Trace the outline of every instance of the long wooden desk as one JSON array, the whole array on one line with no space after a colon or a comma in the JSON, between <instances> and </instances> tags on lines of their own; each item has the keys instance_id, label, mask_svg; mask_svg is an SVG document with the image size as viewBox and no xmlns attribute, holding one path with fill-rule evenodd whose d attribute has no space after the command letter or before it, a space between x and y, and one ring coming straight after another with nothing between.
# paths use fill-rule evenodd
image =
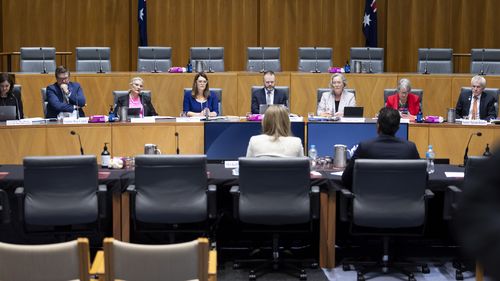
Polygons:
<instances>
[{"instance_id":1,"label":"long wooden desk","mask_svg":"<svg viewBox=\"0 0 500 281\"><path fill-rule=\"evenodd\" d=\"M182 109L183 89L192 87L194 74L190 73L173 74L167 73L160 73L113 72L104 74L90 73L71 73L71 80L81 83L87 102L85 110L87 115L106 114L113 101L112 90L127 90L131 77L140 76L145 79L145 89L152 90L152 101L159 114L163 115L178 116ZM471 74L436 74L426 75L411 73L381 73L379 74L347 74L347 87L356 89L356 96L357 104L365 107L365 117L372 117L383 105L383 89L388 88L395 88L399 79L405 77L411 80L413 88L420 88L424 90L423 103L424 115L438 115L445 116L447 108L454 107L459 95L461 86L470 86ZM239 72L208 73L210 87L223 89L222 96L222 104L224 115L230 115L243 116L250 111L251 97L250 90L252 86L262 85L262 77L261 73ZM279 72L276 78L277 86L290 86L290 104L292 112L304 116L309 112L314 112L317 106L316 95L317 89L328 87L330 77L330 73L321 73ZM55 77L51 74L33 74L15 73L16 83L22 85L22 98L24 106L25 115L31 117L42 116L42 107L40 89L55 82ZM487 76L487 87L500 87L500 76Z\"/></svg>"}]
</instances>

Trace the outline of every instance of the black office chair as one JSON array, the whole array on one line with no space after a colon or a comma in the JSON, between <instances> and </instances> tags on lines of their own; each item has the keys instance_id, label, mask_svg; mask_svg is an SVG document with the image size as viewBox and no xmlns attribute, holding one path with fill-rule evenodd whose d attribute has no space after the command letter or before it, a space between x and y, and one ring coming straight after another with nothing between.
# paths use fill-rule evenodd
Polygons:
<instances>
[{"instance_id":1,"label":"black office chair","mask_svg":"<svg viewBox=\"0 0 500 281\"><path fill-rule=\"evenodd\" d=\"M357 269L357 281L365 280L364 273L373 267L382 269L386 273L390 267L407 275L409 281L416 280L413 274L405 268L409 266L421 266L423 272L428 274L429 270L426 264L406 263L397 263L391 260L389 249L389 236L411 236L423 234L426 220L427 208L427 199L433 197L433 193L426 189L427 183L426 160L392 160L370 159L356 159L354 166L354 174L352 190L343 189L341 193L342 197L340 209L341 220L349 222L351 235L380 236L383 241L383 256L380 262L343 261L343 270L349 270L351 263Z\"/></svg>"},{"instance_id":2,"label":"black office chair","mask_svg":"<svg viewBox=\"0 0 500 281\"><path fill-rule=\"evenodd\" d=\"M138 155L135 159L135 185L131 185L126 189L130 196L130 215L134 233L155 232L164 232L169 233L171 242L175 240L174 234L180 232L188 233L192 232L212 236L214 224L210 222L216 218L216 185L208 185L206 162L206 155Z\"/></svg>"},{"instance_id":3,"label":"black office chair","mask_svg":"<svg viewBox=\"0 0 500 281\"><path fill-rule=\"evenodd\" d=\"M298 272L300 280L306 280L307 276L304 269L292 266L280 258L280 251L279 234L284 231L311 231L313 221L319 218L319 187L310 185L310 171L308 158L303 157L298 158L239 158L239 186L233 186L230 191L233 196L233 212L236 219L243 224L244 231L261 232L263 226L266 232L272 232L272 244L273 258L265 263L251 270L249 274L249 279L254 280L260 275L268 271L259 272L269 266L275 270L281 265ZM295 227L299 225L308 226L303 229Z\"/></svg>"},{"instance_id":4,"label":"black office chair","mask_svg":"<svg viewBox=\"0 0 500 281\"><path fill-rule=\"evenodd\" d=\"M10 223L10 213L9 200L7 194L4 190L0 190L0 224L5 224Z\"/></svg>"},{"instance_id":5,"label":"black office chair","mask_svg":"<svg viewBox=\"0 0 500 281\"><path fill-rule=\"evenodd\" d=\"M19 218L26 233L47 232L54 234L77 232L76 233L101 231L101 222L105 216L105 205L106 185L98 185L98 171L96 157L88 155L82 156L53 156L25 157L23 162L24 168L24 186L16 188L15 193L18 198L18 212ZM84 230L79 226L88 225Z\"/></svg>"}]
</instances>

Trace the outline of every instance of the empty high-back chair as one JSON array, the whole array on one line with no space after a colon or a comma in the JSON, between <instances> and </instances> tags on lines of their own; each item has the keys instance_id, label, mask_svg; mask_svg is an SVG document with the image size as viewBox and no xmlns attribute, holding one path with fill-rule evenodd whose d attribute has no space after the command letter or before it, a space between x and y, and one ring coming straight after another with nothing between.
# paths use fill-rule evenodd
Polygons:
<instances>
[{"instance_id":1,"label":"empty high-back chair","mask_svg":"<svg viewBox=\"0 0 500 281\"><path fill-rule=\"evenodd\" d=\"M172 65L171 59L172 47L156 47L158 46L143 47L139 46L138 49L138 55L137 72L166 72Z\"/></svg>"},{"instance_id":2,"label":"empty high-back chair","mask_svg":"<svg viewBox=\"0 0 500 281\"><path fill-rule=\"evenodd\" d=\"M195 67L195 61L203 61L202 65L203 71L208 72L224 72L224 47L190 47L190 59L194 69Z\"/></svg>"},{"instance_id":3,"label":"empty high-back chair","mask_svg":"<svg viewBox=\"0 0 500 281\"><path fill-rule=\"evenodd\" d=\"M20 72L43 73L54 72L56 67L55 52L56 52L54 47L22 47L20 50Z\"/></svg>"},{"instance_id":4,"label":"empty high-back chair","mask_svg":"<svg viewBox=\"0 0 500 281\"><path fill-rule=\"evenodd\" d=\"M351 62L350 62L351 66L354 66L356 61L360 61L362 65L362 69L369 73L379 73L384 72L384 49L382 48L358 47L354 47L350 49Z\"/></svg>"},{"instance_id":5,"label":"empty high-back chair","mask_svg":"<svg viewBox=\"0 0 500 281\"><path fill-rule=\"evenodd\" d=\"M247 47L247 71L256 72L261 72L270 70L276 72L281 71L280 52L280 47Z\"/></svg>"},{"instance_id":6,"label":"empty high-back chair","mask_svg":"<svg viewBox=\"0 0 500 281\"><path fill-rule=\"evenodd\" d=\"M418 68L417 72L422 73L453 73L453 49L449 48L418 48Z\"/></svg>"},{"instance_id":7,"label":"empty high-back chair","mask_svg":"<svg viewBox=\"0 0 500 281\"><path fill-rule=\"evenodd\" d=\"M76 72L111 72L110 51L110 47L76 47Z\"/></svg>"},{"instance_id":8,"label":"empty high-back chair","mask_svg":"<svg viewBox=\"0 0 500 281\"><path fill-rule=\"evenodd\" d=\"M500 74L500 49L471 49L471 66L470 64L471 73L476 74Z\"/></svg>"},{"instance_id":9,"label":"empty high-back chair","mask_svg":"<svg viewBox=\"0 0 500 281\"><path fill-rule=\"evenodd\" d=\"M299 56L298 71L303 72L328 72L329 67L332 65L332 60L333 50L332 48L316 47L299 47Z\"/></svg>"}]
</instances>

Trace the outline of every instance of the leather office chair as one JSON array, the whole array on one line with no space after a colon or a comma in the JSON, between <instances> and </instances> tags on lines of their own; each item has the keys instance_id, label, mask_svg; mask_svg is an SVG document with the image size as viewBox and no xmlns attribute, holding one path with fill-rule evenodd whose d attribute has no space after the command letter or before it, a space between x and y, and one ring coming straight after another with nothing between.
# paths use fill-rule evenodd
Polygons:
<instances>
[{"instance_id":1,"label":"leather office chair","mask_svg":"<svg viewBox=\"0 0 500 281\"><path fill-rule=\"evenodd\" d=\"M319 104L321 100L322 96L324 92L328 92L332 90L329 88L318 88L317 91L317 107L318 107ZM351 88L345 88L345 90L354 94L355 96L356 94L356 90ZM317 112L317 108L316 108L316 109Z\"/></svg>"},{"instance_id":2,"label":"leather office chair","mask_svg":"<svg viewBox=\"0 0 500 281\"><path fill-rule=\"evenodd\" d=\"M5 224L10 223L10 214L9 199L6 192L4 190L0 190L0 224Z\"/></svg>"},{"instance_id":3,"label":"leather office chair","mask_svg":"<svg viewBox=\"0 0 500 281\"><path fill-rule=\"evenodd\" d=\"M106 280L139 280L143 281L164 280L196 280L205 281L209 280L209 243L207 238L200 238L193 241L182 243L166 245L147 245L127 243L110 238L105 238L103 243L105 264L105 272ZM216 274L210 274L212 278Z\"/></svg>"},{"instance_id":4,"label":"leather office chair","mask_svg":"<svg viewBox=\"0 0 500 281\"><path fill-rule=\"evenodd\" d=\"M317 48L311 47L299 47L299 54L298 71L303 72L311 72L317 70L321 72L327 72L332 63L333 50L332 48L316 47Z\"/></svg>"},{"instance_id":5,"label":"leather office chair","mask_svg":"<svg viewBox=\"0 0 500 281\"><path fill-rule=\"evenodd\" d=\"M210 91L215 93L217 97L219 102L218 101L218 106L219 116L221 116L223 115L222 108L222 89L220 88L210 88ZM187 93L191 94L192 90L192 88L184 88L184 94L188 94Z\"/></svg>"},{"instance_id":6,"label":"leather office chair","mask_svg":"<svg viewBox=\"0 0 500 281\"><path fill-rule=\"evenodd\" d=\"M453 73L453 49L449 48L418 48L418 60L417 72L422 73L435 73Z\"/></svg>"},{"instance_id":7,"label":"leather office chair","mask_svg":"<svg viewBox=\"0 0 500 281\"><path fill-rule=\"evenodd\" d=\"M76 72L92 72L94 73L102 71L103 72L111 72L110 51L110 47L76 47Z\"/></svg>"},{"instance_id":8,"label":"leather office chair","mask_svg":"<svg viewBox=\"0 0 500 281\"><path fill-rule=\"evenodd\" d=\"M160 231L171 233L170 239L174 240L173 232L197 232L204 233L210 236L212 232L210 228L212 227L211 220L216 218L216 185L208 185L206 162L206 155L138 155L135 159L135 185L128 186L126 196L130 195L130 215L135 233L143 232Z\"/></svg>"},{"instance_id":9,"label":"leather office chair","mask_svg":"<svg viewBox=\"0 0 500 281\"><path fill-rule=\"evenodd\" d=\"M384 49L382 48L358 47L354 47L350 49L350 58L351 56L350 64L352 67L355 63L355 61L360 61L362 64L362 69L366 70L366 72L371 73L380 73L384 72Z\"/></svg>"},{"instance_id":10,"label":"leather office chair","mask_svg":"<svg viewBox=\"0 0 500 281\"><path fill-rule=\"evenodd\" d=\"M499 114L499 108L498 104L500 97L500 88L485 88L483 91L483 93L485 93L494 97L495 97L495 110L497 113L497 117ZM472 94L472 90L471 87L461 87L460 94L460 95L463 93ZM457 118L462 118L462 116L457 116Z\"/></svg>"},{"instance_id":11,"label":"leather office chair","mask_svg":"<svg viewBox=\"0 0 500 281\"><path fill-rule=\"evenodd\" d=\"M233 196L233 213L236 219L241 223L245 231L252 231L263 232L257 227L266 227L265 232L272 232L272 259L250 271L249 276L250 280L254 280L260 275L267 271L259 272L269 266L276 270L281 265L292 267L286 261L279 258L280 254L279 234L285 230L292 231L311 231L313 221L319 218L319 187L310 185L310 166L308 158L304 157L278 158L244 158L239 158L239 186L233 186L230 191ZM299 273L300 280L305 280L307 276L303 268L291 268ZM298 226L308 226L302 229Z\"/></svg>"},{"instance_id":12,"label":"leather office chair","mask_svg":"<svg viewBox=\"0 0 500 281\"><path fill-rule=\"evenodd\" d=\"M18 103L19 106L22 99L22 86L19 84L14 84L12 93L16 99ZM20 111L24 111L23 110L22 106L19 110ZM24 118L24 116L18 116L20 118ZM21 113L19 112L18 112L17 116L18 115Z\"/></svg>"},{"instance_id":13,"label":"leather office chair","mask_svg":"<svg viewBox=\"0 0 500 281\"><path fill-rule=\"evenodd\" d=\"M200 61L200 60L204 62L203 69L204 72L224 72L224 47L190 47L190 60L194 70L195 65L195 61Z\"/></svg>"},{"instance_id":14,"label":"leather office chair","mask_svg":"<svg viewBox=\"0 0 500 281\"><path fill-rule=\"evenodd\" d=\"M384 106L386 105L388 97L392 95L396 94L397 90L396 88L391 88L389 89L384 89ZM423 106L422 108L423 102L423 90L421 89L413 89L412 87L411 92L412 93L418 96L420 101L420 107L423 112Z\"/></svg>"},{"instance_id":15,"label":"leather office chair","mask_svg":"<svg viewBox=\"0 0 500 281\"><path fill-rule=\"evenodd\" d=\"M389 236L412 235L423 235L427 213L427 199L433 197L432 191L426 189L427 183L426 161L422 159L416 160L392 160L370 159L356 159L354 166L354 174L352 190L342 189L341 194L340 216L341 220L349 222L351 234L369 236L375 235L382 237L384 253L380 263L352 262L356 265L363 265L380 266L385 273L389 268L397 269L408 276L409 280L415 280L413 273L405 270L404 266L410 266L420 265L423 272L428 274L429 270L426 264L398 264L392 261L389 255ZM358 271L357 280L365 280L364 274L365 270L359 267L355 269ZM344 270L349 270L351 262L344 261L343 266Z\"/></svg>"},{"instance_id":16,"label":"leather office chair","mask_svg":"<svg viewBox=\"0 0 500 281\"><path fill-rule=\"evenodd\" d=\"M144 47L138 46L138 56L137 71L140 72L157 72L167 72L172 65L171 57L172 51L172 47Z\"/></svg>"},{"instance_id":17,"label":"leather office chair","mask_svg":"<svg viewBox=\"0 0 500 281\"><path fill-rule=\"evenodd\" d=\"M47 104L48 104L46 92L46 88L41 88L41 98L42 106L44 117L45 119L47 115Z\"/></svg>"},{"instance_id":18,"label":"leather office chair","mask_svg":"<svg viewBox=\"0 0 500 281\"><path fill-rule=\"evenodd\" d=\"M290 93L289 95L290 90L288 86L275 86L276 89L279 89L284 92L287 98L288 104L284 105L289 109L290 109L290 103L291 105L290 97ZM250 101L254 92L255 92L263 88L263 86L252 86L250 96Z\"/></svg>"},{"instance_id":19,"label":"leather office chair","mask_svg":"<svg viewBox=\"0 0 500 281\"><path fill-rule=\"evenodd\" d=\"M57 280L90 280L89 272L90 266L89 243L88 238L78 238L77 240L61 243L42 245L17 245L0 242L0 280L27 280L34 281Z\"/></svg>"},{"instance_id":20,"label":"leather office chair","mask_svg":"<svg viewBox=\"0 0 500 281\"><path fill-rule=\"evenodd\" d=\"M500 74L500 49L471 49L471 63L470 68L472 74Z\"/></svg>"},{"instance_id":21,"label":"leather office chair","mask_svg":"<svg viewBox=\"0 0 500 281\"><path fill-rule=\"evenodd\" d=\"M280 47L247 47L247 66L246 70L252 72L272 71L277 72L281 72L280 51Z\"/></svg>"},{"instance_id":22,"label":"leather office chair","mask_svg":"<svg viewBox=\"0 0 500 281\"><path fill-rule=\"evenodd\" d=\"M89 225L92 232L101 228L101 221L105 214L105 205L106 185L98 185L98 173L96 157L87 155L81 156L53 156L25 157L23 161L24 169L24 186L16 188L15 193L18 198L18 209L19 219L23 225L26 232L38 232L42 227L42 231L56 234L60 232L66 233L71 230L70 226L83 225ZM79 231L80 227L73 231Z\"/></svg>"},{"instance_id":23,"label":"leather office chair","mask_svg":"<svg viewBox=\"0 0 500 281\"><path fill-rule=\"evenodd\" d=\"M56 66L55 54L56 52L54 47L22 47L20 50L20 72L39 73L44 73L55 72Z\"/></svg>"}]
</instances>

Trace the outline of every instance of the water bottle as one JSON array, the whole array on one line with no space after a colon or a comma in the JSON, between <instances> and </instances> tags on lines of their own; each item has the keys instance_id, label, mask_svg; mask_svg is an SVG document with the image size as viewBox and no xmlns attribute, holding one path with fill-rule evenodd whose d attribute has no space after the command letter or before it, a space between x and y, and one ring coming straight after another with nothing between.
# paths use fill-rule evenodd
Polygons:
<instances>
[{"instance_id":1,"label":"water bottle","mask_svg":"<svg viewBox=\"0 0 500 281\"><path fill-rule=\"evenodd\" d=\"M108 168L108 166L110 162L111 156L108 150L107 144L109 143L104 143L104 147L102 152L101 155L101 164L102 168Z\"/></svg>"},{"instance_id":2,"label":"water bottle","mask_svg":"<svg viewBox=\"0 0 500 281\"><path fill-rule=\"evenodd\" d=\"M317 151L315 145L311 145L309 151L308 150L308 155L310 159L311 165L311 167L315 167L316 163L317 155Z\"/></svg>"},{"instance_id":3,"label":"water bottle","mask_svg":"<svg viewBox=\"0 0 500 281\"><path fill-rule=\"evenodd\" d=\"M192 73L193 68L192 67L191 61L189 60L188 59L188 63L186 68L188 73Z\"/></svg>"},{"instance_id":4,"label":"water bottle","mask_svg":"<svg viewBox=\"0 0 500 281\"><path fill-rule=\"evenodd\" d=\"M418 114L417 112L416 121L418 123L422 123L423 121L423 114L420 108Z\"/></svg>"},{"instance_id":5,"label":"water bottle","mask_svg":"<svg viewBox=\"0 0 500 281\"><path fill-rule=\"evenodd\" d=\"M429 174L434 173L435 169L434 158L435 160L435 153L434 153L432 145L429 145L428 150L426 153L427 165L427 171Z\"/></svg>"},{"instance_id":6,"label":"water bottle","mask_svg":"<svg viewBox=\"0 0 500 281\"><path fill-rule=\"evenodd\" d=\"M346 73L350 73L351 71L351 67L348 61L346 61L346 63L344 67L345 74Z\"/></svg>"}]
</instances>

